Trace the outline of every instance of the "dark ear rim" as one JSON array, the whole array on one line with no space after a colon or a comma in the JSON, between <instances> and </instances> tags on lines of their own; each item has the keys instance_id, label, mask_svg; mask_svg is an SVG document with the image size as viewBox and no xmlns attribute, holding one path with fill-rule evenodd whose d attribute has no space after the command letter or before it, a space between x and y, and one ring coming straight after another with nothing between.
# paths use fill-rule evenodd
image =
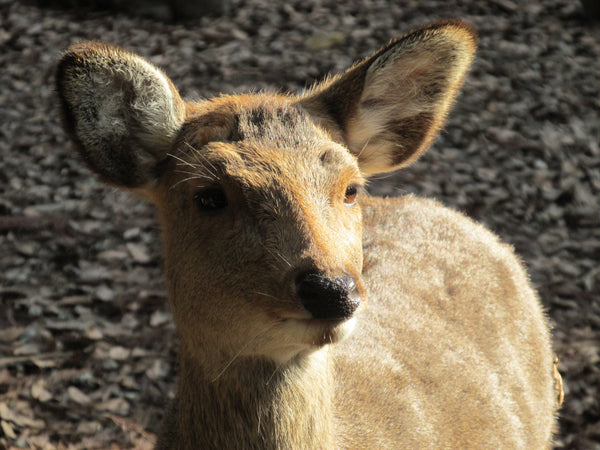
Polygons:
<instances>
[{"instance_id":1,"label":"dark ear rim","mask_svg":"<svg viewBox=\"0 0 600 450\"><path fill-rule=\"evenodd\" d=\"M426 33L441 29L454 28L463 33L471 45L474 53L477 46L478 35L474 27L459 19L447 19L421 26L406 33L400 37L393 39L374 53L357 62L346 71L336 75L327 77L323 82L317 83L304 94L300 100L300 104L308 108L315 102L319 102L319 106L325 106L329 116L340 120L335 122L342 130L348 119L357 108L358 102L348 102L341 104L333 100L337 94L348 91L340 89L340 85L347 85L351 83L357 83L363 86L369 69L374 61L394 47L404 42L408 39L415 41ZM352 93L359 97L363 90Z\"/></svg>"},{"instance_id":2,"label":"dark ear rim","mask_svg":"<svg viewBox=\"0 0 600 450\"><path fill-rule=\"evenodd\" d=\"M93 72L95 67L105 67L109 61L129 61L133 64L139 64L150 67L165 80L171 92L174 111L179 117L182 125L185 117L185 104L179 95L177 90L169 78L157 67L140 56L134 53L117 46L97 41L88 41L74 44L64 51L55 67L55 90L59 105L61 123L67 135L88 167L105 183L120 188L132 189L143 187L151 180L155 180L159 178L165 167L164 158L155 158L155 152L145 152L153 158L144 157L143 168L140 163L140 157L131 152L115 150L118 163L108 170L97 162L103 158L98 155L99 151L90 151L93 145L88 145L77 131L77 118L74 111L73 100L67 93L70 74L78 70ZM128 139L127 144L140 149L149 148L148 144L132 135ZM133 120L131 124L133 128L143 128ZM147 162L155 159L154 165ZM93 144L100 145L100 141Z\"/></svg>"},{"instance_id":3,"label":"dark ear rim","mask_svg":"<svg viewBox=\"0 0 600 450\"><path fill-rule=\"evenodd\" d=\"M55 78L55 91L59 101L60 119L62 126L73 145L88 167L100 177L103 182L111 185L115 184L110 177L98 171L89 155L84 149L84 145L76 131L75 126L75 117L69 102L65 93L65 81L67 69L74 66L85 66L85 60L82 56L87 53L93 48L101 47L108 48L106 44L94 41L84 43L74 44L64 51L56 66L54 78ZM123 187L130 188L136 187L132 184L124 180Z\"/></svg>"}]
</instances>

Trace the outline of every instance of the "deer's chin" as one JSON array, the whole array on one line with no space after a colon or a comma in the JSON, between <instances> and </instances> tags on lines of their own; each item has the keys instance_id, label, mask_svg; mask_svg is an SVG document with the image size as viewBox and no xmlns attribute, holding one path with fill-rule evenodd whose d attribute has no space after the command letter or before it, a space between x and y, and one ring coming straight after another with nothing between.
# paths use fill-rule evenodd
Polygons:
<instances>
[{"instance_id":1,"label":"deer's chin","mask_svg":"<svg viewBox=\"0 0 600 450\"><path fill-rule=\"evenodd\" d=\"M319 348L328 344L334 344L340 342L349 336L352 332L356 324L356 316L345 320L300 319L289 319L284 321L284 330L289 333L290 339L294 339L300 344L312 348Z\"/></svg>"},{"instance_id":2,"label":"deer's chin","mask_svg":"<svg viewBox=\"0 0 600 450\"><path fill-rule=\"evenodd\" d=\"M301 355L306 355L324 348L329 344L336 344L350 336L356 324L356 318L352 317L346 320L336 321L300 318L292 318L280 319L276 334L270 334L269 343L260 353L273 360L279 365L289 362Z\"/></svg>"}]
</instances>

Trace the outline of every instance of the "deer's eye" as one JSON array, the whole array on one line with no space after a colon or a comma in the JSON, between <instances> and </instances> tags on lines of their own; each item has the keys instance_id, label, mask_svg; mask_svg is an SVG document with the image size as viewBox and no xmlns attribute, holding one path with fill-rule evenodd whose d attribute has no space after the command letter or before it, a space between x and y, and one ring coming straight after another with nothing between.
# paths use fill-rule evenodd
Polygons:
<instances>
[{"instance_id":1,"label":"deer's eye","mask_svg":"<svg viewBox=\"0 0 600 450\"><path fill-rule=\"evenodd\" d=\"M206 211L216 211L224 209L228 206L227 196L221 187L210 187L199 191L194 196L194 200L199 209Z\"/></svg>"},{"instance_id":2,"label":"deer's eye","mask_svg":"<svg viewBox=\"0 0 600 450\"><path fill-rule=\"evenodd\" d=\"M357 194L358 190L356 186L352 184L347 187L345 192L344 203L349 206L355 204Z\"/></svg>"}]
</instances>

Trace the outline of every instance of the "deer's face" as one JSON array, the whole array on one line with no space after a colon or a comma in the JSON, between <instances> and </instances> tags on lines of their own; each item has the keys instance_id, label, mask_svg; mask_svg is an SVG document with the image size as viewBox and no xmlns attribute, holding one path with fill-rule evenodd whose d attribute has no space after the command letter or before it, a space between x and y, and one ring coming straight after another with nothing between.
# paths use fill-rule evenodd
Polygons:
<instances>
[{"instance_id":1,"label":"deer's face","mask_svg":"<svg viewBox=\"0 0 600 450\"><path fill-rule=\"evenodd\" d=\"M280 97L228 97L225 101L200 104L184 125L157 192L166 250L167 277L174 303L173 310L184 344L195 346L206 345L207 341L218 342L225 352L268 356L277 360L286 360L298 353L340 340L350 332L362 290L360 275L362 267L361 214L356 194L364 184L355 157L344 147L331 140L326 132L318 127L301 107Z\"/></svg>"},{"instance_id":2,"label":"deer's face","mask_svg":"<svg viewBox=\"0 0 600 450\"><path fill-rule=\"evenodd\" d=\"M57 85L65 120L65 126L86 162L104 181L119 187L137 190L155 203L161 217L166 253L165 267L172 309L186 354L230 360L233 355L261 355L281 362L345 337L350 331L363 294L361 279L361 214L355 196L365 176L396 169L410 163L425 151L436 135L471 62L475 48L474 32L462 22L451 21L425 26L394 41L340 75L327 79L302 96L258 95L225 97L199 103L185 103L167 76L143 58L113 46L92 42L72 46L58 64Z\"/></svg>"}]
</instances>

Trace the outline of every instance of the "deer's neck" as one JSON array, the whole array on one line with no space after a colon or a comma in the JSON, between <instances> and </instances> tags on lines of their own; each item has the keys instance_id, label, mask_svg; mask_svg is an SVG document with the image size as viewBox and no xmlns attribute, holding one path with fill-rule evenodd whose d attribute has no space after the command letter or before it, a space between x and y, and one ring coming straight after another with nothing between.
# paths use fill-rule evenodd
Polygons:
<instances>
[{"instance_id":1,"label":"deer's neck","mask_svg":"<svg viewBox=\"0 0 600 450\"><path fill-rule=\"evenodd\" d=\"M331 372L328 362L327 348L278 367L270 361L245 358L232 363L217 379L208 379L205 370L191 358L183 357L181 363L177 398L163 425L163 429L157 448L237 448L243 443L245 448L333 448L332 396L333 392Z\"/></svg>"}]
</instances>

